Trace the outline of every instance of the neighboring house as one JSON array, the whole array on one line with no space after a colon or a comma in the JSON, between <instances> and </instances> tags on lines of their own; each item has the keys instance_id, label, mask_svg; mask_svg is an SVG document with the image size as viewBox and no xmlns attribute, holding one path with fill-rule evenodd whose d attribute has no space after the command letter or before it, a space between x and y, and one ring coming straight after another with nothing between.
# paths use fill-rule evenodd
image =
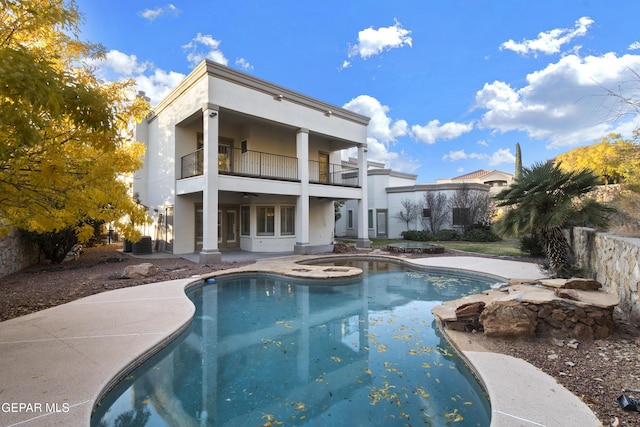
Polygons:
<instances>
[{"instance_id":1,"label":"neighboring house","mask_svg":"<svg viewBox=\"0 0 640 427\"><path fill-rule=\"evenodd\" d=\"M205 59L153 109L152 114L136 128L136 138L147 145L143 168L134 177L134 191L141 202L156 213L158 249L177 254L200 253L200 262L213 262L221 259L220 250L236 248L253 252L278 252L313 253L330 249L334 235L334 199L353 200L357 207L361 225L366 217L366 131L369 118L292 91ZM346 167L340 163L341 150L357 148L358 161ZM359 247L369 247L365 226L355 233Z\"/></svg>"},{"instance_id":2,"label":"neighboring house","mask_svg":"<svg viewBox=\"0 0 640 427\"><path fill-rule=\"evenodd\" d=\"M476 195L493 194L512 182L514 176L500 171L478 171L455 178L440 179L433 183L416 184L417 175L398 172L384 168L384 164L369 161L367 174L368 202L367 228L369 238L400 238L403 231L407 230L407 224L397 218L398 213L403 210L403 201L407 200L413 202L418 208L417 218L408 225L411 230L430 230L432 210L425 206L425 195L429 192L445 195L450 200L462 191L468 191ZM340 209L341 217L336 223L336 237L356 238L359 227L357 205L349 200ZM467 207L453 207L449 201L442 211L443 220L438 229L453 229L462 230L465 226L464 222ZM344 164L353 164L356 159L351 159Z\"/></svg>"},{"instance_id":3,"label":"neighboring house","mask_svg":"<svg viewBox=\"0 0 640 427\"><path fill-rule=\"evenodd\" d=\"M490 170L479 170L458 177L446 179L437 179L435 183L459 183L463 182L468 183L479 183L491 186L490 191L491 195L495 195L506 187L512 184L514 176L511 174L496 170L488 171Z\"/></svg>"},{"instance_id":4,"label":"neighboring house","mask_svg":"<svg viewBox=\"0 0 640 427\"><path fill-rule=\"evenodd\" d=\"M395 208L390 208L387 188L411 186L415 184L417 176L412 174L403 173L384 168L384 163L368 161L367 180L368 195L367 200L368 210L366 219L369 238L383 238L394 236L394 232L389 230L390 222L390 216L395 212ZM340 209L340 218L336 223L336 237L356 237L361 224L358 217L358 205L351 201L347 201ZM356 159L351 158L347 161L343 161L344 167L349 167L356 163Z\"/></svg>"}]
</instances>

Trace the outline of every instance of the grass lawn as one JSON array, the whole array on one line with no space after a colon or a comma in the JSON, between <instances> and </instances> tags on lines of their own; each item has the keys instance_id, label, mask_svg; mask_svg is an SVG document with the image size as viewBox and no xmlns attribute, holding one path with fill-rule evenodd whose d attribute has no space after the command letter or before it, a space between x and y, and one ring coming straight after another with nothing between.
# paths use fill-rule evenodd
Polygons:
<instances>
[{"instance_id":1,"label":"grass lawn","mask_svg":"<svg viewBox=\"0 0 640 427\"><path fill-rule=\"evenodd\" d=\"M442 241L424 242L427 243L441 245L448 249L462 250L467 252L499 256L526 256L518 248L519 244L518 240L503 240L498 242L476 242L454 241ZM399 239L371 239L373 248L383 248L392 243L406 243L411 241Z\"/></svg>"}]
</instances>

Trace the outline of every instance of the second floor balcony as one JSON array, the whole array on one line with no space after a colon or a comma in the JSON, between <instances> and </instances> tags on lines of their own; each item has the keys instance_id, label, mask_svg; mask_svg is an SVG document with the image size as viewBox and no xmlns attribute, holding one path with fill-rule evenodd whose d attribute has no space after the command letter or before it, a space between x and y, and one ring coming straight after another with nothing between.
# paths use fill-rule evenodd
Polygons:
<instances>
[{"instance_id":1,"label":"second floor balcony","mask_svg":"<svg viewBox=\"0 0 640 427\"><path fill-rule=\"evenodd\" d=\"M218 160L218 170L220 174L290 181L299 181L298 166L298 158L256 151L237 149L219 145ZM310 183L357 187L359 186L358 167L346 167L342 165L319 161L309 161L308 167ZM181 179L202 175L204 171L204 150L200 149L181 158Z\"/></svg>"}]
</instances>

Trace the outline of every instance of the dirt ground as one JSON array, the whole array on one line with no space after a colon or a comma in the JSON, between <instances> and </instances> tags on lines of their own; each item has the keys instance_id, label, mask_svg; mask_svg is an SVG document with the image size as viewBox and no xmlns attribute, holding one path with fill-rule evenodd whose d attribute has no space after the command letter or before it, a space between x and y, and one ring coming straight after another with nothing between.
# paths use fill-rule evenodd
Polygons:
<instances>
[{"instance_id":1,"label":"dirt ground","mask_svg":"<svg viewBox=\"0 0 640 427\"><path fill-rule=\"evenodd\" d=\"M523 359L550 375L590 406L604 426L640 426L640 412L623 411L616 401L625 389L634 389L639 391L626 393L635 398L640 398L640 330L631 328L623 319L616 319L616 333L608 339L591 342L580 342L576 349L568 345L570 339L559 340L548 337L540 337L533 341L511 342L489 339L480 334L469 334L469 339L474 340L486 348ZM60 265L42 263L0 279L0 322L104 291L154 282L184 278L217 270L237 267L251 262L222 263L204 266L179 258L144 260L122 253L118 244L85 249L79 259L68 261ZM152 277L141 279L121 279L125 266L138 264L143 262L153 262L161 271ZM523 390L522 399L536 399ZM571 415L567 414L568 426Z\"/></svg>"}]
</instances>

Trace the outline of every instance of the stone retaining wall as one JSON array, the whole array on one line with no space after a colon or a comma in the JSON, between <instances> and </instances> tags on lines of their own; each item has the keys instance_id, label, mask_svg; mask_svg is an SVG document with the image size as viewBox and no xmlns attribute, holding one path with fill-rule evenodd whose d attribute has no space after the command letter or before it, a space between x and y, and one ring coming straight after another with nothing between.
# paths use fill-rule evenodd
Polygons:
<instances>
[{"instance_id":1,"label":"stone retaining wall","mask_svg":"<svg viewBox=\"0 0 640 427\"><path fill-rule=\"evenodd\" d=\"M556 301L542 304L532 304L524 303L523 305L532 311L536 313L538 322L536 330L536 334L540 336L548 335L566 337L564 336L574 337L580 341L599 339L603 339L609 336L614 330L613 313L613 309L608 309L596 307L581 307L568 303Z\"/></svg>"},{"instance_id":2,"label":"stone retaining wall","mask_svg":"<svg viewBox=\"0 0 640 427\"><path fill-rule=\"evenodd\" d=\"M571 232L571 243L580 267L590 269L591 277L601 283L605 291L620 298L619 308L629 320L633 326L640 327L640 299L638 293L638 287L640 283L640 238L623 237L608 233L597 232L592 228L576 227Z\"/></svg>"},{"instance_id":3,"label":"stone retaining wall","mask_svg":"<svg viewBox=\"0 0 640 427\"><path fill-rule=\"evenodd\" d=\"M39 252L36 244L24 241L17 229L12 229L8 236L0 237L0 278L6 276L38 262L39 260Z\"/></svg>"}]
</instances>

